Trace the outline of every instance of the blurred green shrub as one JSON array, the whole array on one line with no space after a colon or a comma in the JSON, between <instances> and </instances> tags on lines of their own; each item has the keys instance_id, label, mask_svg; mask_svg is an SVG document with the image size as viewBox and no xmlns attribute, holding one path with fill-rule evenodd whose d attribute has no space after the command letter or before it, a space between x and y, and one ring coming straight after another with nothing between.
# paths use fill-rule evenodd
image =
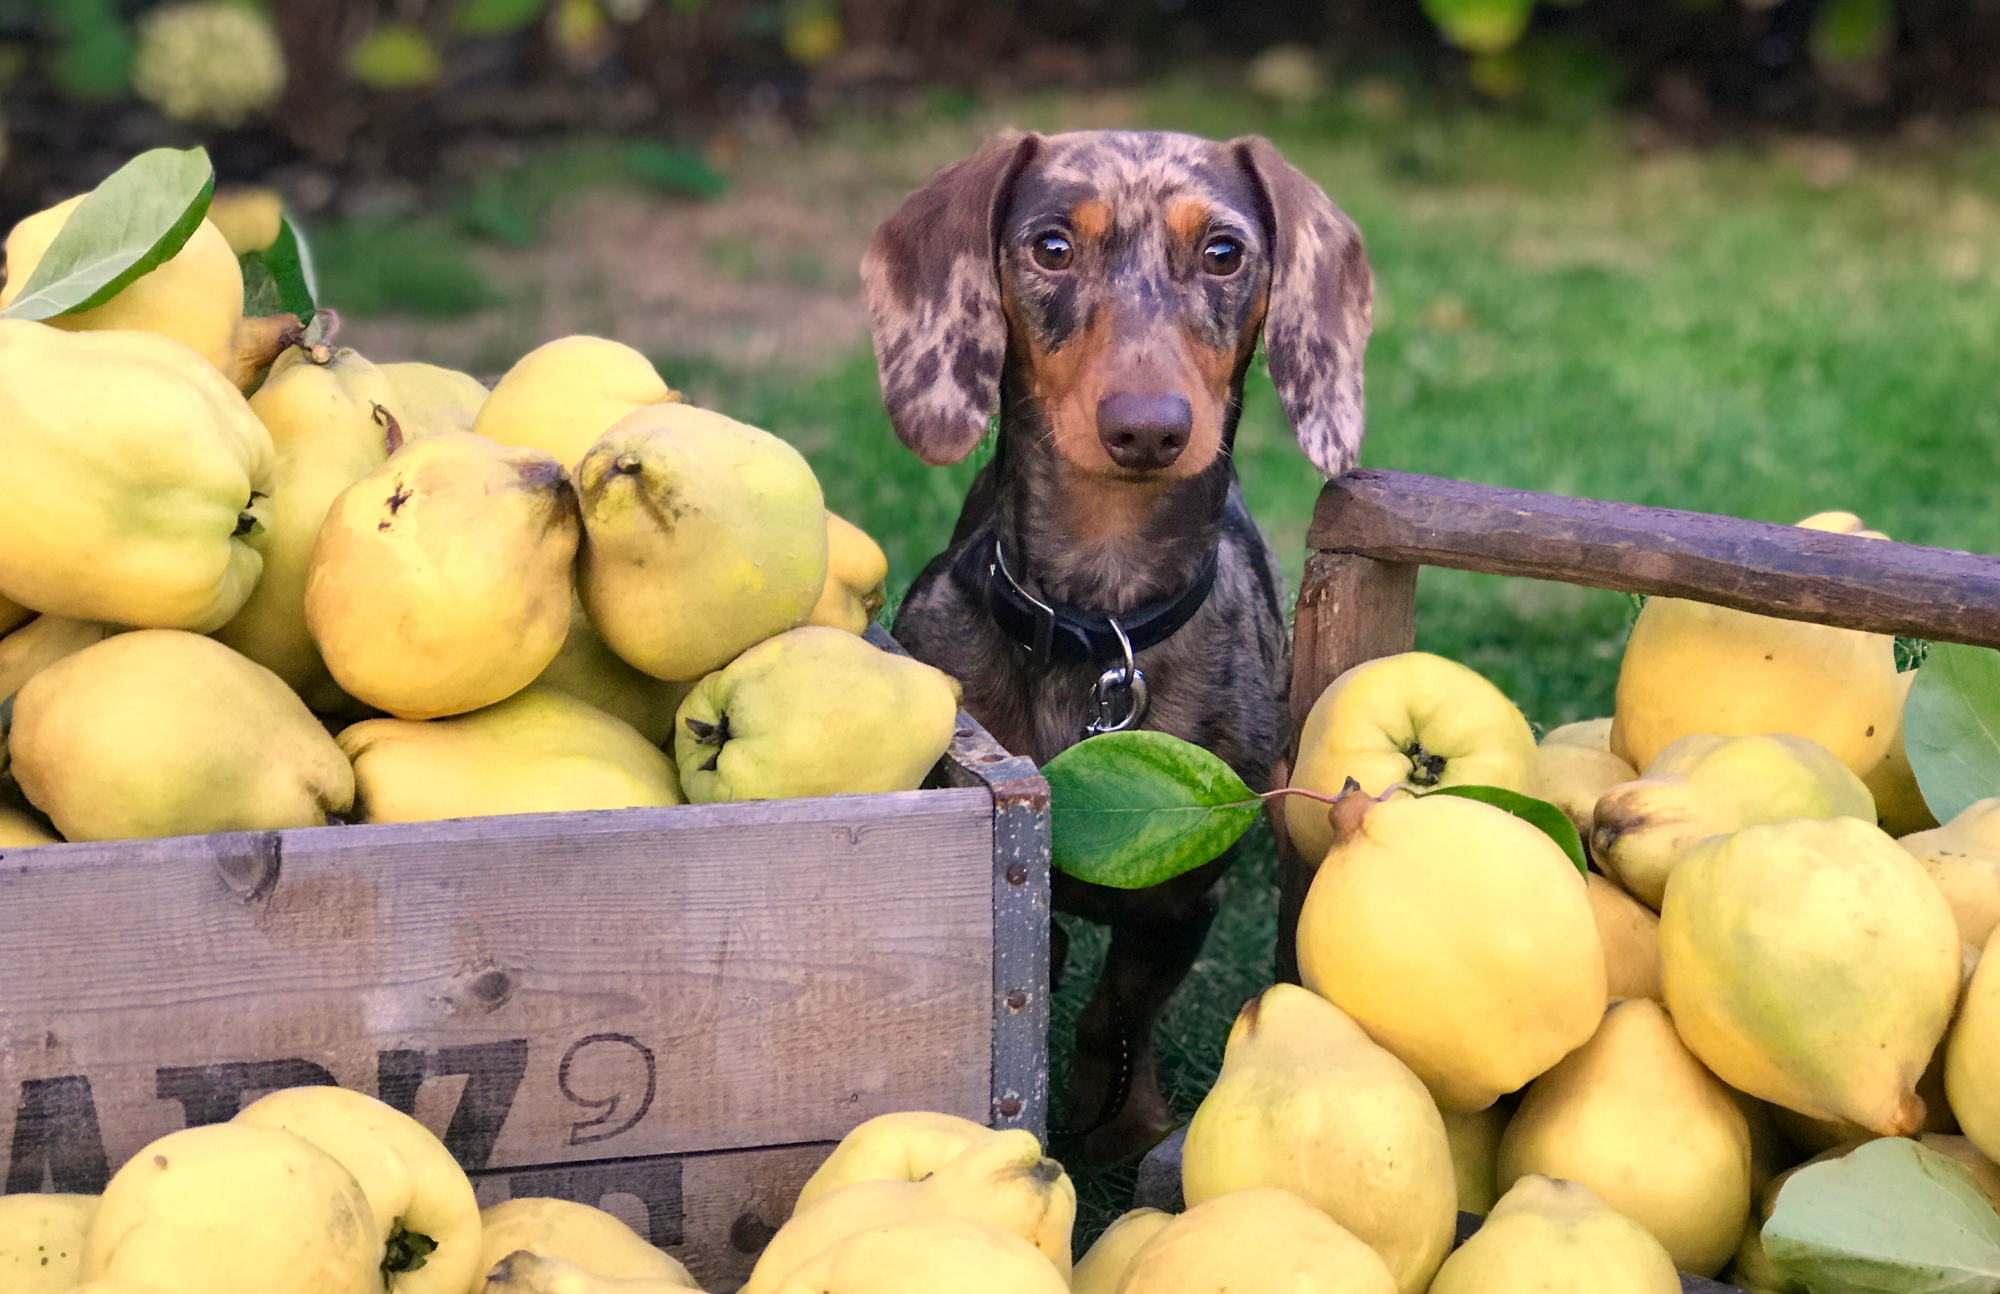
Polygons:
<instances>
[{"instance_id":1,"label":"blurred green shrub","mask_svg":"<svg viewBox=\"0 0 2000 1294\"><path fill-rule=\"evenodd\" d=\"M315 270L322 298L357 316L404 312L427 318L446 319L463 316L493 302L497 295L473 256L465 238L443 222L374 218L316 223L310 230Z\"/></svg>"}]
</instances>

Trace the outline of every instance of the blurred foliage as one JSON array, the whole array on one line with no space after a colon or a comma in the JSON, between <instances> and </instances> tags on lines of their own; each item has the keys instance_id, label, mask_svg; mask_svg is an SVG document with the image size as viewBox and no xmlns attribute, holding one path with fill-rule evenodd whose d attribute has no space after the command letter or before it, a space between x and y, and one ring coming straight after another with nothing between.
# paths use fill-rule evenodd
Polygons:
<instances>
[{"instance_id":1,"label":"blurred foliage","mask_svg":"<svg viewBox=\"0 0 2000 1294\"><path fill-rule=\"evenodd\" d=\"M1289 111L1306 111L1342 84L1387 78L1407 100L1448 104L1480 99L1543 118L1573 120L1617 106L1641 110L1666 135L1713 140L1752 122L1827 133L2000 107L2000 3L1986 0L1094 0L469 0L0 0L0 104L12 160L0 174L0 220L94 184L139 140L208 145L225 180L260 181L286 166L317 171L320 188L388 177L429 187L461 159L505 156L496 142L590 133L730 150L743 138L775 138L843 113L907 118L1045 86L1088 91L1198 69L1205 86L1241 85ZM211 67L183 66L172 83L200 93L135 95L135 61L152 18L201 6L239 8L277 38L282 63L253 95L242 74L252 63L220 41L196 42ZM714 187L698 168L674 162L655 167L657 183L695 194ZM528 224L484 198L476 224L504 238L523 238ZM1406 139L1406 161L1421 171L1426 142Z\"/></svg>"},{"instance_id":2,"label":"blurred foliage","mask_svg":"<svg viewBox=\"0 0 2000 1294\"><path fill-rule=\"evenodd\" d=\"M380 218L325 222L310 229L314 270L321 300L360 317L402 311L422 317L444 319L462 316L493 302L497 296L463 236L447 221Z\"/></svg>"},{"instance_id":3,"label":"blurred foliage","mask_svg":"<svg viewBox=\"0 0 2000 1294\"><path fill-rule=\"evenodd\" d=\"M424 31L412 25L391 23L376 27L351 48L345 61L346 70L364 84L378 90L402 90L419 88L435 82L444 69L436 48Z\"/></svg>"},{"instance_id":4,"label":"blurred foliage","mask_svg":"<svg viewBox=\"0 0 2000 1294\"><path fill-rule=\"evenodd\" d=\"M53 36L49 67L51 76L65 92L81 100L101 100L119 97L127 87L134 50L134 37L115 0L64 0L47 4L48 26Z\"/></svg>"}]
</instances>

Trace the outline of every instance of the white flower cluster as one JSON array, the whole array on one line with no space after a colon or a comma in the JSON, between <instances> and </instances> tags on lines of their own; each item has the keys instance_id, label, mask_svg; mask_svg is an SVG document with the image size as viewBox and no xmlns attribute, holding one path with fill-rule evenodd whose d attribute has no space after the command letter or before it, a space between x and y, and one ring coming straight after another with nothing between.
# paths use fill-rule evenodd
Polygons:
<instances>
[{"instance_id":1,"label":"white flower cluster","mask_svg":"<svg viewBox=\"0 0 2000 1294\"><path fill-rule=\"evenodd\" d=\"M283 51L269 18L257 11L219 0L199 0L155 9L141 20L132 73L134 92L177 120L233 126L275 101L282 90L286 73Z\"/></svg>"}]
</instances>

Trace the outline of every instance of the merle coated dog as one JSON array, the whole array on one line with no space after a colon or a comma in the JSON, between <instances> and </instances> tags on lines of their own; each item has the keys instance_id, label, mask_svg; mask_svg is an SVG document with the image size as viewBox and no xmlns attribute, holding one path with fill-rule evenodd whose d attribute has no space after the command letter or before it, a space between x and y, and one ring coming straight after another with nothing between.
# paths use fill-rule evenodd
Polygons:
<instances>
[{"instance_id":1,"label":"merle coated dog","mask_svg":"<svg viewBox=\"0 0 2000 1294\"><path fill-rule=\"evenodd\" d=\"M877 230L862 269L885 403L898 436L928 464L956 463L979 446L998 408L996 455L972 485L949 547L923 570L900 609L892 632L908 651L960 680L966 708L1009 749L1042 763L1088 735L1140 725L1207 747L1262 790L1287 744L1288 651L1282 576L1242 501L1230 457L1245 377L1260 335L1277 392L1308 460L1329 477L1352 465L1362 439L1362 359L1371 319L1372 278L1355 225L1262 137L1216 142L1170 133L1083 132L1047 137L1010 130L935 176ZM1191 968L1213 919L1226 856L1153 889L1126 892L1056 876L1055 906L1112 928L1108 962L1079 1023L1070 1109L1087 1158L1110 1162L1147 1148L1172 1126L1155 1074L1152 1034L1163 1005ZM1055 931L1054 967L1062 967L1067 941Z\"/></svg>"}]
</instances>

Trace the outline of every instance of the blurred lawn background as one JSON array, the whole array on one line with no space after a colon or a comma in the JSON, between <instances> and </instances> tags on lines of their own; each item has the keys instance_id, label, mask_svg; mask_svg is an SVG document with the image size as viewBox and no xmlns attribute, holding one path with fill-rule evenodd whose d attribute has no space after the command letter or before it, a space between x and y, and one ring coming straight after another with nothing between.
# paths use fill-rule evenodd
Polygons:
<instances>
[{"instance_id":1,"label":"blurred lawn background","mask_svg":"<svg viewBox=\"0 0 2000 1294\"><path fill-rule=\"evenodd\" d=\"M1390 82L1363 83L1309 108L1282 111L1187 84L1159 84L1138 99L1136 125L1221 136L1264 132L1338 201L1363 229L1378 285L1376 323L1367 363L1368 436L1362 463L1500 485L1789 522L1820 509L1850 509L1900 540L2000 552L2000 133L1864 148L1824 140L1645 152L1605 113L1576 118L1406 106ZM892 600L945 541L977 462L927 469L890 435L865 348L823 366L750 368L661 354L662 371L702 401L791 438L812 458L832 507L877 535L890 555ZM1633 602L1623 595L1429 569L1419 583L1418 646L1473 665L1515 698L1538 728L1607 713ZM1271 979L1276 894L1271 843L1261 824L1246 845L1203 960L1168 1012L1162 1038L1165 1083L1178 1113L1188 1116L1214 1078L1230 1020ZM1235 457L1248 499L1296 590L1318 479L1299 454L1262 369L1250 381ZM1061 1127L1071 1031L1105 946L1101 931L1074 923L1069 981L1055 1002L1053 1126ZM368 232L336 228L319 232L326 299L357 301L396 275L342 250ZM419 226L423 271L470 302L487 290L440 227ZM1131 1167L1079 1174L1082 1239L1129 1203ZM1028 101L953 125L968 148L986 124L1050 125L1063 118L1060 102ZM871 154L891 145L895 126L835 123L805 147Z\"/></svg>"}]
</instances>

